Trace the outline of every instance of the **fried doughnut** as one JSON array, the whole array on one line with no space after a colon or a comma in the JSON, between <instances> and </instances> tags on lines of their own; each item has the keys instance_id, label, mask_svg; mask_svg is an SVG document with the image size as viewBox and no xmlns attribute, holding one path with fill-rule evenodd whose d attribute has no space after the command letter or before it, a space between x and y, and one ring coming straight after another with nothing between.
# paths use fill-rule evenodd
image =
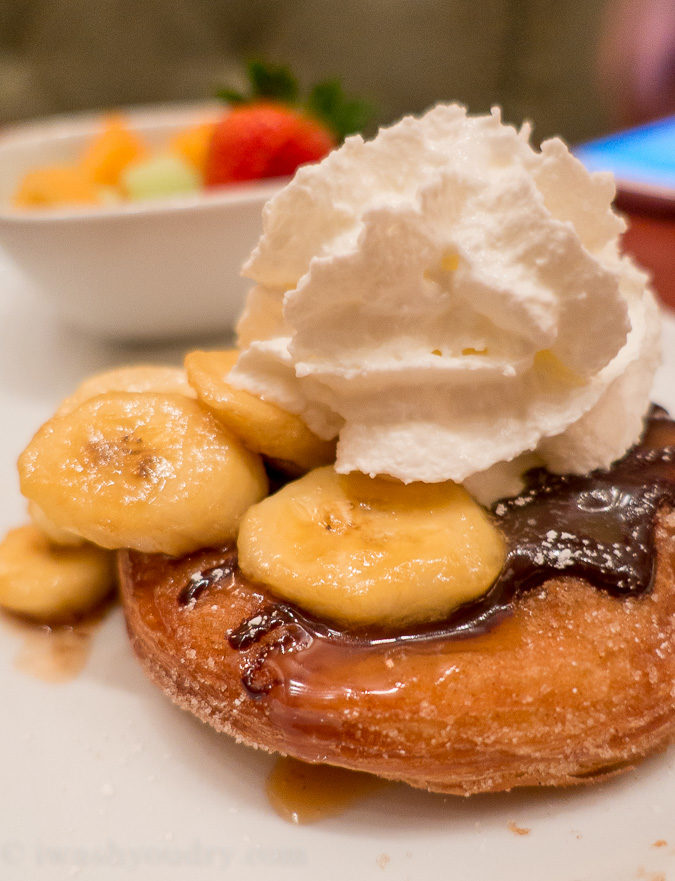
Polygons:
<instances>
[{"instance_id":1,"label":"fried doughnut","mask_svg":"<svg viewBox=\"0 0 675 881\"><path fill-rule=\"evenodd\" d=\"M181 559L123 551L118 555L122 597L131 643L151 679L177 704L216 728L247 744L314 762L324 762L371 773L434 791L461 794L502 791L521 786L584 784L627 770L650 751L664 747L675 734L675 515L670 507L660 509L655 525L656 571L651 592L632 598L611 596L579 578L558 577L516 596L507 614L483 632L475 629L463 638L364 641L311 626L273 599L262 586L248 582L237 568L235 549L206 550ZM246 621L250 638L233 645L233 637Z\"/></svg>"}]
</instances>

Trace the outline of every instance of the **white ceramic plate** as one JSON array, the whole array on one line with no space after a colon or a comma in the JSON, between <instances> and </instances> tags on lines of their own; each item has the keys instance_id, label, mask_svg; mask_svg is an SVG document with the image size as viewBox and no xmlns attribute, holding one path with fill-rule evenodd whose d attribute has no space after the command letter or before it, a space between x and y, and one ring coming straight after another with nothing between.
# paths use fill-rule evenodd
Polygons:
<instances>
[{"instance_id":1,"label":"white ceramic plate","mask_svg":"<svg viewBox=\"0 0 675 881\"><path fill-rule=\"evenodd\" d=\"M128 646L121 616L116 610L96 635L88 666L75 680L62 684L46 684L14 668L20 637L0 626L0 880L13 881L77 878L85 881L130 878L144 881L248 879L354 879L393 881L441 877L457 881L659 881L675 878L675 750L650 759L629 775L593 788L565 791L529 791L467 799L430 795L400 786L387 786L335 818L299 828L282 821L266 803L265 780L274 760L221 737L175 707L145 679ZM177 351L124 349L89 342L58 328L0 264L0 493L2 530L24 519L14 468L15 457L56 402L85 374L109 364L178 356ZM675 320L666 320L666 362L657 385L656 399L675 407ZM513 824L530 832L517 835Z\"/></svg>"}]
</instances>

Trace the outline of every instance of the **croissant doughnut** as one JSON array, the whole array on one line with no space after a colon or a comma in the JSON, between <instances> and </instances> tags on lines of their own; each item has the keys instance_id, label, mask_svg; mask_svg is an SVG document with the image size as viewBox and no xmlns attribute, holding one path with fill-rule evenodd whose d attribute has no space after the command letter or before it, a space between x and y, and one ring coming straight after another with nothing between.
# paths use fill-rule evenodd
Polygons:
<instances>
[{"instance_id":1,"label":"croissant doughnut","mask_svg":"<svg viewBox=\"0 0 675 881\"><path fill-rule=\"evenodd\" d=\"M272 598L264 587L247 581L237 567L235 549L207 550L179 559L123 551L118 555L122 596L131 643L150 677L180 706L216 728L248 744L313 762L325 762L372 773L434 791L462 794L506 790L516 786L581 784L627 770L649 751L665 746L675 732L675 651L675 514L662 507L655 521L656 572L651 592L638 597L616 598L577 578L559 576L515 597L508 613L483 631L476 626L463 637L364 640L331 630Z\"/></svg>"}]
</instances>

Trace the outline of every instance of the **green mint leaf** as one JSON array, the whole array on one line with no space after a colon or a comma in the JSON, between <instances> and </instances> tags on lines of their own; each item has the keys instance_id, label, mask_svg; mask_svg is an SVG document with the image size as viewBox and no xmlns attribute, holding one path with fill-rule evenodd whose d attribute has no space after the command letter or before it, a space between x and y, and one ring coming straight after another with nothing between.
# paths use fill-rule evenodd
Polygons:
<instances>
[{"instance_id":1,"label":"green mint leaf","mask_svg":"<svg viewBox=\"0 0 675 881\"><path fill-rule=\"evenodd\" d=\"M328 80L315 85L309 95L307 103L307 107L316 115L331 117L340 103L342 98L342 88L339 80Z\"/></svg>"},{"instance_id":2,"label":"green mint leaf","mask_svg":"<svg viewBox=\"0 0 675 881\"><path fill-rule=\"evenodd\" d=\"M366 101L355 99L343 102L339 118L340 126L340 136L343 139L349 135L362 131L368 124L374 116L374 107Z\"/></svg>"},{"instance_id":3,"label":"green mint leaf","mask_svg":"<svg viewBox=\"0 0 675 881\"><path fill-rule=\"evenodd\" d=\"M251 85L252 99L270 99L292 104L296 102L298 97L298 83L288 67L268 64L258 60L254 60L248 63L248 75Z\"/></svg>"},{"instance_id":4,"label":"green mint leaf","mask_svg":"<svg viewBox=\"0 0 675 881\"><path fill-rule=\"evenodd\" d=\"M373 116L374 110L372 106L366 102L356 99L351 99L346 96L338 80L327 80L316 85L310 93L307 102L307 111L328 126L341 142L347 136L363 129Z\"/></svg>"},{"instance_id":5,"label":"green mint leaf","mask_svg":"<svg viewBox=\"0 0 675 881\"><path fill-rule=\"evenodd\" d=\"M225 87L223 88L219 88L215 93L217 98L229 104L234 105L246 103L248 99L240 92Z\"/></svg>"}]
</instances>

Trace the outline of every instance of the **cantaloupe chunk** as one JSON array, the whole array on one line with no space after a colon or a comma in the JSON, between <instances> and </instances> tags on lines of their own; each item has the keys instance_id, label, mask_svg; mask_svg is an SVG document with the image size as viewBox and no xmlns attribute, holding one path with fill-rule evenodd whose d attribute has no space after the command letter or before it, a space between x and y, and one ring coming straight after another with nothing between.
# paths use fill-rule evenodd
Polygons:
<instances>
[{"instance_id":1,"label":"cantaloupe chunk","mask_svg":"<svg viewBox=\"0 0 675 881\"><path fill-rule=\"evenodd\" d=\"M202 174L205 167L207 153L216 123L202 123L190 127L176 134L169 143L169 150L181 156Z\"/></svg>"},{"instance_id":2,"label":"cantaloupe chunk","mask_svg":"<svg viewBox=\"0 0 675 881\"><path fill-rule=\"evenodd\" d=\"M121 116L113 115L104 120L103 130L90 142L81 159L80 166L86 175L97 185L103 187L117 187L122 173L129 164L142 158L147 154L147 149L140 137L129 129Z\"/></svg>"},{"instance_id":3,"label":"cantaloupe chunk","mask_svg":"<svg viewBox=\"0 0 675 881\"><path fill-rule=\"evenodd\" d=\"M68 165L54 165L35 168L25 174L13 198L14 207L22 208L56 207L60 205L95 204L100 201L95 186L81 168Z\"/></svg>"}]
</instances>

